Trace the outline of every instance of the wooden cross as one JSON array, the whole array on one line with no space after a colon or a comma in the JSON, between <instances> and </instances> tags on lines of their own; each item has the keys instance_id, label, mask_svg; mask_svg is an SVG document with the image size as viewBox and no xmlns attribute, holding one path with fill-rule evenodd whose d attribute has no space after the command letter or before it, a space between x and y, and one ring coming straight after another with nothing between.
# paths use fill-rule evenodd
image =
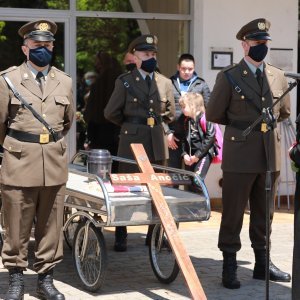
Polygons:
<instances>
[{"instance_id":1,"label":"wooden cross","mask_svg":"<svg viewBox=\"0 0 300 300\"><path fill-rule=\"evenodd\" d=\"M193 299L199 300L203 300L207 299L198 277L187 252L181 240L177 230L176 224L162 192L159 180L151 180L151 175L156 174L149 160L142 144L131 144L131 147L140 170L141 170L142 174L148 174L141 177L144 181L140 179L139 183L146 184L155 206L159 217L163 226L176 259L177 262L182 272L191 295ZM114 178L116 174L112 174L111 179L113 184L130 184L137 183L129 180L118 181L118 176ZM137 175L140 173L134 173ZM153 177L157 179L157 176ZM166 182L162 180L164 184Z\"/></svg>"}]
</instances>

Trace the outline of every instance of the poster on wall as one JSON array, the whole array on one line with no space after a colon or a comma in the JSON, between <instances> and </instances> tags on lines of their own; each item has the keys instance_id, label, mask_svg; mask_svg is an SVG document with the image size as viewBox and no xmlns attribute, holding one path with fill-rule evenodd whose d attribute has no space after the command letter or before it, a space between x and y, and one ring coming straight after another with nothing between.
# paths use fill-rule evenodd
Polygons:
<instances>
[{"instance_id":1,"label":"poster on wall","mask_svg":"<svg viewBox=\"0 0 300 300\"><path fill-rule=\"evenodd\" d=\"M212 51L211 54L211 69L222 69L232 64L233 60L233 52L231 51Z\"/></svg>"}]
</instances>

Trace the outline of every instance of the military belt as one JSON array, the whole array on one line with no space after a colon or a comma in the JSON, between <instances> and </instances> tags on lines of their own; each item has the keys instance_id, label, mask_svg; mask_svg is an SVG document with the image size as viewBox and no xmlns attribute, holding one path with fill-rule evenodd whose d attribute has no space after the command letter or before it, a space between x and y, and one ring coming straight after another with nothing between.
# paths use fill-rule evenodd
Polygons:
<instances>
[{"instance_id":1,"label":"military belt","mask_svg":"<svg viewBox=\"0 0 300 300\"><path fill-rule=\"evenodd\" d=\"M150 125L149 123L149 119L151 118L134 117L127 117L126 119L125 117L125 122L136 124L143 125ZM155 124L152 125L158 125L162 123L161 117L157 117L156 115L156 117L152 119L154 120Z\"/></svg>"},{"instance_id":2,"label":"military belt","mask_svg":"<svg viewBox=\"0 0 300 300\"><path fill-rule=\"evenodd\" d=\"M7 134L9 136L23 142L38 143L42 144L46 144L54 141L53 136L52 134L46 133L38 134L34 134L9 128ZM56 132L57 141L63 137L62 132L61 130L60 132Z\"/></svg>"},{"instance_id":3,"label":"military belt","mask_svg":"<svg viewBox=\"0 0 300 300\"><path fill-rule=\"evenodd\" d=\"M244 131L245 130L250 126L251 126L253 122L249 121L231 120L229 127L230 126ZM255 131L259 131L264 132L268 131L267 126L267 124L263 122L259 123L252 129ZM274 128L277 126L277 123L275 121Z\"/></svg>"}]
</instances>

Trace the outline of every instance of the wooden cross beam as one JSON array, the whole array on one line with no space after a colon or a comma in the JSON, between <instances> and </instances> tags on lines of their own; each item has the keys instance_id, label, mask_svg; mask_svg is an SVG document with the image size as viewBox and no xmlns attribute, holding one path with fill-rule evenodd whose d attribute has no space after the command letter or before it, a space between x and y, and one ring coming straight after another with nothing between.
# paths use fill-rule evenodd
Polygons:
<instances>
[{"instance_id":1,"label":"wooden cross beam","mask_svg":"<svg viewBox=\"0 0 300 300\"><path fill-rule=\"evenodd\" d=\"M131 144L131 147L139 167L142 173L147 174L139 179L139 183L147 184L148 189L159 217L163 226L176 259L177 262L182 272L191 295L193 299L199 300L203 300L207 299L198 277L187 252L181 240L177 230L176 224L163 195L159 180L151 180L151 179L151 175L157 174L152 167L142 144ZM112 183L120 183L118 180L114 181L114 174L111 175ZM127 182L125 181L120 182L123 184L128 184L137 183L131 181ZM153 179L158 177L152 177ZM141 180L143 177L144 181Z\"/></svg>"}]
</instances>

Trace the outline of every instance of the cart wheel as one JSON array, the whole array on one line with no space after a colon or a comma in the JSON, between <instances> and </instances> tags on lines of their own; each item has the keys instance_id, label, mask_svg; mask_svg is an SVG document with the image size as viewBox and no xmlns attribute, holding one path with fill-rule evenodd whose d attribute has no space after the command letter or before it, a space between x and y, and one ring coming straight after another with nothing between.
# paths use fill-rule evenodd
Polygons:
<instances>
[{"instance_id":1,"label":"cart wheel","mask_svg":"<svg viewBox=\"0 0 300 300\"><path fill-rule=\"evenodd\" d=\"M106 248L105 244L104 237L101 231L97 228L89 221L85 222L79 223L75 232L72 252L74 265L77 273L84 286L86 290L93 292L97 291L101 286L104 280L107 266L107 257Z\"/></svg>"},{"instance_id":2,"label":"cart wheel","mask_svg":"<svg viewBox=\"0 0 300 300\"><path fill-rule=\"evenodd\" d=\"M75 218L72 221L63 233L64 234L64 238L67 245L71 250L72 248L74 235L77 227L79 223L81 220L79 216ZM65 207L64 210L63 219L63 224L65 224L69 217L72 213L71 208Z\"/></svg>"},{"instance_id":3,"label":"cart wheel","mask_svg":"<svg viewBox=\"0 0 300 300\"><path fill-rule=\"evenodd\" d=\"M155 275L161 283L169 283L173 282L176 278L179 272L179 267L176 261L170 245L167 238L166 234L161 224L156 224L153 231L151 238L151 242L149 248L151 266Z\"/></svg>"}]
</instances>

